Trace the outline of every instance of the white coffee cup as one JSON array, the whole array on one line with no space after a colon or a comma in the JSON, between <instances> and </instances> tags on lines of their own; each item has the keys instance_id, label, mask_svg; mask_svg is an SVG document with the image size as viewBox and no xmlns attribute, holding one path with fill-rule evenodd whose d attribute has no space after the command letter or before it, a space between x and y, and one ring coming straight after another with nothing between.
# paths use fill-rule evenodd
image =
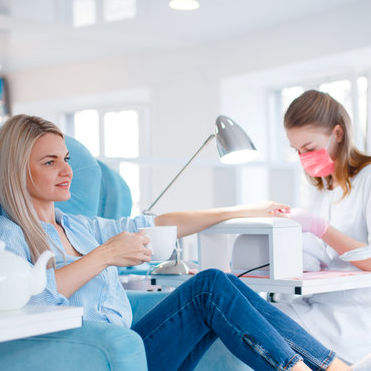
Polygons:
<instances>
[{"instance_id":1,"label":"white coffee cup","mask_svg":"<svg viewBox=\"0 0 371 371\"><path fill-rule=\"evenodd\" d=\"M176 246L177 234L177 226L157 226L153 227L139 228L141 230L149 237L150 241L146 246L148 248L152 250L152 254L151 261L161 261L166 260L170 257L172 252Z\"/></svg>"}]
</instances>

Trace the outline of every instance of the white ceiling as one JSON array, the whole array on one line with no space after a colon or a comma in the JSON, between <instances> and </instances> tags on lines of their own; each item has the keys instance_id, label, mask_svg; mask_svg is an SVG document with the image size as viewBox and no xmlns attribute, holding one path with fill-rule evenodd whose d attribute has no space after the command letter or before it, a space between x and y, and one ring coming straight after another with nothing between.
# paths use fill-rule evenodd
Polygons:
<instances>
[{"instance_id":1,"label":"white ceiling","mask_svg":"<svg viewBox=\"0 0 371 371\"><path fill-rule=\"evenodd\" d=\"M320 13L349 5L356 6L357 0L205 0L200 0L200 9L189 12L174 11L168 7L168 0L137 0L137 18L78 28L73 28L71 20L71 4L73 0L0 0L0 64L3 72L105 57L141 52L151 52L196 46L241 37L249 33ZM99 7L104 0L97 0Z\"/></svg>"}]
</instances>

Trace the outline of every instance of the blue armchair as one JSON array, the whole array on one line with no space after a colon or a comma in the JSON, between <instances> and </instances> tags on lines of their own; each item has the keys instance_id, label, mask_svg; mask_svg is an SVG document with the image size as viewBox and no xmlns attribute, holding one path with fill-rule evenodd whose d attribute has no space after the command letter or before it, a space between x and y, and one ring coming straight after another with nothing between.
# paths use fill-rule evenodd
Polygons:
<instances>
[{"instance_id":1,"label":"blue armchair","mask_svg":"<svg viewBox=\"0 0 371 371\"><path fill-rule=\"evenodd\" d=\"M143 371L147 370L146 354L140 336L133 331L110 324L88 321L84 321L81 328L0 343L0 369L12 371L36 370L40 371L107 370L123 371L134 370ZM74 179L71 186L71 201L56 204L57 207L68 213L113 218L130 215L131 207L131 197L129 188L120 176L102 163L94 159L86 148L73 138L67 137L66 143L71 155L71 163L74 173ZM197 371L212 370L251 370L237 359L220 341L216 341L203 357L197 367ZM161 292L149 292L129 291L128 295L132 306L134 324L167 295Z\"/></svg>"}]
</instances>

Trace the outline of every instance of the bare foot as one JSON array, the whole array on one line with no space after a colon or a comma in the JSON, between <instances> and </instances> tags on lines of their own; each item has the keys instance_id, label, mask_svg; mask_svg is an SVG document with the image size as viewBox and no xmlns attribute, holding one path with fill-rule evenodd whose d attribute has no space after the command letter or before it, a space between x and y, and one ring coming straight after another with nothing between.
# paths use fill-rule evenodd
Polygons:
<instances>
[{"instance_id":1,"label":"bare foot","mask_svg":"<svg viewBox=\"0 0 371 371\"><path fill-rule=\"evenodd\" d=\"M337 358L334 358L333 363L332 361L330 365L327 369L327 371L349 371L351 370L350 366L344 363L344 362Z\"/></svg>"},{"instance_id":2,"label":"bare foot","mask_svg":"<svg viewBox=\"0 0 371 371\"><path fill-rule=\"evenodd\" d=\"M308 371L312 370L302 361L300 361L294 365L291 370L294 371Z\"/></svg>"}]
</instances>

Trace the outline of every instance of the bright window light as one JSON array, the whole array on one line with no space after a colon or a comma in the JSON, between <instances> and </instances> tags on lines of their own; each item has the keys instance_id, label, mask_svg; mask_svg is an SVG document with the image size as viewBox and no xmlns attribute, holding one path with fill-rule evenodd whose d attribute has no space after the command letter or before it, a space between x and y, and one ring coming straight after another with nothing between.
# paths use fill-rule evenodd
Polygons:
<instances>
[{"instance_id":1,"label":"bright window light","mask_svg":"<svg viewBox=\"0 0 371 371\"><path fill-rule=\"evenodd\" d=\"M73 23L74 27L81 27L91 25L97 23L97 19L96 0L73 0L72 7L73 19Z\"/></svg>"},{"instance_id":2,"label":"bright window light","mask_svg":"<svg viewBox=\"0 0 371 371\"><path fill-rule=\"evenodd\" d=\"M359 118L360 126L364 140L364 144L365 148L367 147L366 143L367 133L367 97L368 81L367 77L363 76L360 76L357 80L358 94L359 102L358 100L359 112Z\"/></svg>"},{"instance_id":3,"label":"bright window light","mask_svg":"<svg viewBox=\"0 0 371 371\"><path fill-rule=\"evenodd\" d=\"M353 120L353 115L351 91L351 82L348 80L340 80L321 84L319 90L329 94L332 97L344 106L351 118Z\"/></svg>"},{"instance_id":4,"label":"bright window light","mask_svg":"<svg viewBox=\"0 0 371 371\"><path fill-rule=\"evenodd\" d=\"M170 0L169 4L170 8L177 10L194 10L199 8L200 6L199 2L196 0Z\"/></svg>"},{"instance_id":5,"label":"bright window light","mask_svg":"<svg viewBox=\"0 0 371 371\"><path fill-rule=\"evenodd\" d=\"M135 18L137 13L137 7L136 0L104 0L103 7L103 12L104 21L109 22L118 21L118 20Z\"/></svg>"},{"instance_id":6,"label":"bright window light","mask_svg":"<svg viewBox=\"0 0 371 371\"><path fill-rule=\"evenodd\" d=\"M304 91L304 87L300 86L292 86L294 87L283 88L281 91L281 110L283 116L293 100L300 96ZM283 138L284 146L284 157L287 161L294 162L299 160L297 153L289 144L289 143L287 138L285 134Z\"/></svg>"},{"instance_id":7,"label":"bright window light","mask_svg":"<svg viewBox=\"0 0 371 371\"><path fill-rule=\"evenodd\" d=\"M119 169L120 174L129 186L132 195L132 199L133 203L134 204L138 203L140 199L140 178L139 165L134 163L126 162L121 162L120 165L120 171Z\"/></svg>"},{"instance_id":8,"label":"bright window light","mask_svg":"<svg viewBox=\"0 0 371 371\"><path fill-rule=\"evenodd\" d=\"M124 110L126 111L114 112L109 112L104 115L104 126L105 148L105 157L112 157L135 158L139 156L139 131L138 112L134 110Z\"/></svg>"},{"instance_id":9,"label":"bright window light","mask_svg":"<svg viewBox=\"0 0 371 371\"><path fill-rule=\"evenodd\" d=\"M241 150L239 151L232 152L230 153L225 155L220 159L222 163L229 164L238 164L256 160L260 157L258 151L254 150Z\"/></svg>"},{"instance_id":10,"label":"bright window light","mask_svg":"<svg viewBox=\"0 0 371 371\"><path fill-rule=\"evenodd\" d=\"M86 110L75 112L74 117L74 122L75 138L79 141L86 146L93 156L97 157L99 154L99 115L97 110L90 109L92 110Z\"/></svg>"},{"instance_id":11,"label":"bright window light","mask_svg":"<svg viewBox=\"0 0 371 371\"><path fill-rule=\"evenodd\" d=\"M293 87L285 88L281 90L282 113L285 113L287 109L294 99L295 99L299 96L304 92L304 88L301 86L295 86Z\"/></svg>"}]
</instances>

